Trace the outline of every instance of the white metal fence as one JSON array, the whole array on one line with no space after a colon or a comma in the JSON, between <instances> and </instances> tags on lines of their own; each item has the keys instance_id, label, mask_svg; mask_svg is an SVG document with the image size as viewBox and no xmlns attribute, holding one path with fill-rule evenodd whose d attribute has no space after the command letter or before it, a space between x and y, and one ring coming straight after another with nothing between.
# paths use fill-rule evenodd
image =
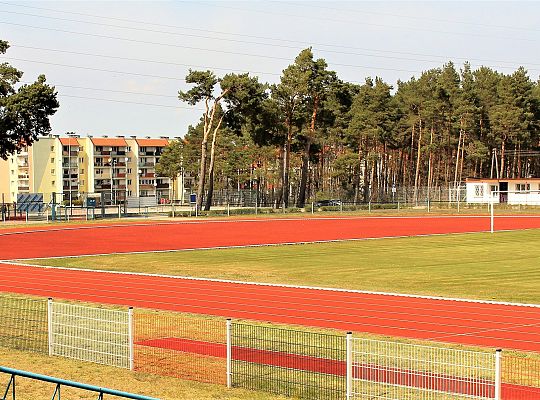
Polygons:
<instances>
[{"instance_id":1,"label":"white metal fence","mask_svg":"<svg viewBox=\"0 0 540 400\"><path fill-rule=\"evenodd\" d=\"M133 363L132 319L132 310L115 310L49 301L48 306L49 319L49 354L64 357L124 368L132 368Z\"/></svg>"},{"instance_id":2,"label":"white metal fence","mask_svg":"<svg viewBox=\"0 0 540 400\"><path fill-rule=\"evenodd\" d=\"M384 341L356 338L350 338L349 343L350 382L349 399L412 400L489 399L500 399L500 391L495 383L500 379L500 353L472 351L442 347L435 347L388 341Z\"/></svg>"},{"instance_id":3,"label":"white metal fence","mask_svg":"<svg viewBox=\"0 0 540 400\"><path fill-rule=\"evenodd\" d=\"M395 341L354 338L352 334L314 332L262 323L235 322L189 314L142 311L133 315L132 309L115 309L71 303L22 299L16 296L0 295L0 320L6 323L0 329L0 346L24 350L33 350L54 355L130 369L246 388L305 398L347 400L535 400L540 398L540 357L502 355L500 351L474 351L437 344L428 346Z\"/></svg>"}]
</instances>

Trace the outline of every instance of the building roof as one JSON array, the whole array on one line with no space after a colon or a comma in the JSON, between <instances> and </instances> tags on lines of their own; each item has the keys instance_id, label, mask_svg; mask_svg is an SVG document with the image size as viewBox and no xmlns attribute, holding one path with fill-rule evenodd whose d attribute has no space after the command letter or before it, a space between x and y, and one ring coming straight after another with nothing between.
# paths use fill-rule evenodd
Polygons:
<instances>
[{"instance_id":1,"label":"building roof","mask_svg":"<svg viewBox=\"0 0 540 400\"><path fill-rule=\"evenodd\" d=\"M78 146L78 142L76 138L70 137L66 138L59 138L60 141L62 145L67 146Z\"/></svg>"},{"instance_id":2,"label":"building roof","mask_svg":"<svg viewBox=\"0 0 540 400\"><path fill-rule=\"evenodd\" d=\"M123 146L127 146L127 141L123 138L91 138L92 142L95 146L117 146L121 147Z\"/></svg>"},{"instance_id":3,"label":"building roof","mask_svg":"<svg viewBox=\"0 0 540 400\"><path fill-rule=\"evenodd\" d=\"M522 181L529 182L540 182L540 178L532 177L529 178L507 178L503 179L491 178L468 178L467 177L466 182L485 182L490 183L509 182L517 182L515 181L524 182Z\"/></svg>"},{"instance_id":4,"label":"building roof","mask_svg":"<svg viewBox=\"0 0 540 400\"><path fill-rule=\"evenodd\" d=\"M169 144L169 140L168 139L160 138L151 139L145 138L141 139L137 138L136 140L138 145L141 147L164 147L168 145Z\"/></svg>"}]
</instances>

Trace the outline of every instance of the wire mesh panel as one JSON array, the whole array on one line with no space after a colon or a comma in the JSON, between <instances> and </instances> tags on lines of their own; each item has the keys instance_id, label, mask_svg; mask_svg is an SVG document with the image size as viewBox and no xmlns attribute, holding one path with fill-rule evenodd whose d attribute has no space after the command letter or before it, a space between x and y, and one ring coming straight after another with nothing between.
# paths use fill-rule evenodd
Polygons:
<instances>
[{"instance_id":1,"label":"wire mesh panel","mask_svg":"<svg viewBox=\"0 0 540 400\"><path fill-rule=\"evenodd\" d=\"M127 310L117 310L85 306L81 305L55 302L51 302L51 355L54 355L124 368L129 368L130 364L129 325L129 314Z\"/></svg>"},{"instance_id":2,"label":"wire mesh panel","mask_svg":"<svg viewBox=\"0 0 540 400\"><path fill-rule=\"evenodd\" d=\"M0 346L6 347L12 349L47 353L48 349L47 316L47 302L46 300L21 297L9 294L0 294Z\"/></svg>"},{"instance_id":3,"label":"wire mesh panel","mask_svg":"<svg viewBox=\"0 0 540 400\"><path fill-rule=\"evenodd\" d=\"M502 400L535 400L540 399L540 355L537 354L533 355L504 355L502 359L502 372L501 376L502 384Z\"/></svg>"},{"instance_id":4,"label":"wire mesh panel","mask_svg":"<svg viewBox=\"0 0 540 400\"><path fill-rule=\"evenodd\" d=\"M346 345L345 336L317 333L268 326L233 322L231 330L232 386L302 398L333 399L344 399L346 392Z\"/></svg>"},{"instance_id":5,"label":"wire mesh panel","mask_svg":"<svg viewBox=\"0 0 540 400\"><path fill-rule=\"evenodd\" d=\"M448 348L424 346L404 343L355 338L352 342L353 383L352 387L354 398L359 399L412 400L495 399L495 353L479 352Z\"/></svg>"},{"instance_id":6,"label":"wire mesh panel","mask_svg":"<svg viewBox=\"0 0 540 400\"><path fill-rule=\"evenodd\" d=\"M198 315L137 309L134 313L134 332L135 370L156 374L219 384L226 384L226 323L224 318Z\"/></svg>"}]
</instances>

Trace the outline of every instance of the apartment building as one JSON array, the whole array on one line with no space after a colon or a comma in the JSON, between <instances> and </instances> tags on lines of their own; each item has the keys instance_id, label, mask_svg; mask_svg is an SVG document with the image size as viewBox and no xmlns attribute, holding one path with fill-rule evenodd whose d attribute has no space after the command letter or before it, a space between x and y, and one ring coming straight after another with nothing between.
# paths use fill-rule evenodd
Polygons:
<instances>
[{"instance_id":1,"label":"apartment building","mask_svg":"<svg viewBox=\"0 0 540 400\"><path fill-rule=\"evenodd\" d=\"M155 167L164 149L171 140L165 137L158 138L119 137L80 137L76 136L64 137L50 135L40 139L19 153L10 157L7 161L0 160L0 193L6 203L16 201L17 193L44 193L46 203L51 201L51 193L56 193L56 200L68 202L89 197L96 197L104 200L106 204L121 204L129 197L153 197L158 202L166 202L173 198L173 193L178 193L177 188L173 188L169 178L156 176Z\"/></svg>"},{"instance_id":2,"label":"apartment building","mask_svg":"<svg viewBox=\"0 0 540 400\"><path fill-rule=\"evenodd\" d=\"M0 200L6 203L16 202L18 193L30 193L34 191L33 178L33 157L32 146L23 148L19 153L9 156L7 160L0 159L0 193L2 197Z\"/></svg>"}]
</instances>

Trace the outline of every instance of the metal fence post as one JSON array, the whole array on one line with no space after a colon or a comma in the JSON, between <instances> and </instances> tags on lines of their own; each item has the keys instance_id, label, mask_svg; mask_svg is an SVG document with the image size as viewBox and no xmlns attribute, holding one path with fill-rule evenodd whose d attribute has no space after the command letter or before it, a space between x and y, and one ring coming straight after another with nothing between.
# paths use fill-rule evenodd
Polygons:
<instances>
[{"instance_id":1,"label":"metal fence post","mask_svg":"<svg viewBox=\"0 0 540 400\"><path fill-rule=\"evenodd\" d=\"M315 210L314 202L312 202L312 211L311 209L312 213L313 215L314 213L314 208Z\"/></svg>"},{"instance_id":2,"label":"metal fence post","mask_svg":"<svg viewBox=\"0 0 540 400\"><path fill-rule=\"evenodd\" d=\"M226 320L226 363L227 387L230 388L232 387L232 321L230 318Z\"/></svg>"},{"instance_id":3,"label":"metal fence post","mask_svg":"<svg viewBox=\"0 0 540 400\"><path fill-rule=\"evenodd\" d=\"M48 335L48 355L52 357L53 349L53 333L52 326L53 328L52 319L52 314L53 300L52 298L48 298L47 307L47 313Z\"/></svg>"},{"instance_id":4,"label":"metal fence post","mask_svg":"<svg viewBox=\"0 0 540 400\"><path fill-rule=\"evenodd\" d=\"M227 216L230 216L230 205L231 204L227 203Z\"/></svg>"},{"instance_id":5,"label":"metal fence post","mask_svg":"<svg viewBox=\"0 0 540 400\"><path fill-rule=\"evenodd\" d=\"M352 388L353 374L352 351L352 332L347 332L346 337L346 399L348 400L352 399Z\"/></svg>"},{"instance_id":6,"label":"metal fence post","mask_svg":"<svg viewBox=\"0 0 540 400\"><path fill-rule=\"evenodd\" d=\"M129 352L129 368L132 372L134 369L134 345L133 324L133 307L129 307L128 310L128 330Z\"/></svg>"},{"instance_id":7,"label":"metal fence post","mask_svg":"<svg viewBox=\"0 0 540 400\"><path fill-rule=\"evenodd\" d=\"M495 355L495 395L494 399L497 400L501 400L501 380L502 358L502 351L501 349L497 349Z\"/></svg>"},{"instance_id":8,"label":"metal fence post","mask_svg":"<svg viewBox=\"0 0 540 400\"><path fill-rule=\"evenodd\" d=\"M490 232L493 233L494 233L494 202L493 197L490 202Z\"/></svg>"}]
</instances>

